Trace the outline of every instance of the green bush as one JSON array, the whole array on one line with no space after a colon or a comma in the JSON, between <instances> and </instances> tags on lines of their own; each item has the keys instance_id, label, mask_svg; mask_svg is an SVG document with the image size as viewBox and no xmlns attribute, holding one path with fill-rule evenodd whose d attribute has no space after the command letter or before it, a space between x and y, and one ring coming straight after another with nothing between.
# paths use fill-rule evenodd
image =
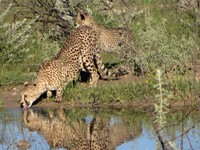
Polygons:
<instances>
[{"instance_id":1,"label":"green bush","mask_svg":"<svg viewBox=\"0 0 200 150\"><path fill-rule=\"evenodd\" d=\"M0 71L0 86L2 85L17 84L24 81L24 80L28 80L32 79L38 70L41 63L45 60L52 58L55 54L60 48L59 43L51 39L52 34L51 31L45 32L42 34L36 29L34 25L37 19L37 17L34 19L26 19L20 20L16 22L10 23L4 21L5 17L8 13L12 5L9 5L7 9L1 13L0 18L0 24L1 22L0 31L0 66L1 64Z\"/></svg>"},{"instance_id":2,"label":"green bush","mask_svg":"<svg viewBox=\"0 0 200 150\"><path fill-rule=\"evenodd\" d=\"M30 50L26 45L27 42L31 36L32 32L32 25L35 21L36 19L31 20L29 21L25 19L21 20L23 21L18 21L14 23L2 23L2 20L1 23L3 24L0 28L0 40L1 38L0 48L1 52L0 50L1 63L8 63L19 62L23 60L26 56L26 55Z\"/></svg>"},{"instance_id":3,"label":"green bush","mask_svg":"<svg viewBox=\"0 0 200 150\"><path fill-rule=\"evenodd\" d=\"M140 29L138 33L138 48L139 46L137 57L136 59L138 64L140 64L145 70L145 71L150 73L154 72L156 68L160 68L162 70L166 73L170 74L179 73L184 73L185 69L191 68L193 55L194 55L194 50L198 48L198 46L193 37L184 35L185 34L179 35L174 34L176 33L172 33L168 32L168 28L166 27L166 23L168 20L164 18L159 22L155 22L151 17L147 17L146 20L145 25L146 23L146 28L144 29Z\"/></svg>"}]
</instances>

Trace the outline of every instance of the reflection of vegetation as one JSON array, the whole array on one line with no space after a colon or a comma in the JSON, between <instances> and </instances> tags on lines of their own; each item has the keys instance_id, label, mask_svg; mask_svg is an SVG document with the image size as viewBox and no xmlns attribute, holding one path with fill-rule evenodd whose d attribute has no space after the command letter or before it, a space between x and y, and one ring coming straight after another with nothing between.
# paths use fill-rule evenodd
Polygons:
<instances>
[{"instance_id":1,"label":"reflection of vegetation","mask_svg":"<svg viewBox=\"0 0 200 150\"><path fill-rule=\"evenodd\" d=\"M167 115L167 120L166 118L167 124L166 123L165 128L162 129L166 140L167 140L166 144L169 144L177 149L185 149L185 148L187 144L188 149L190 147L199 147L200 142L199 132L200 122L198 112L194 111L190 111L184 110L181 112L172 112Z\"/></svg>"},{"instance_id":2,"label":"reflection of vegetation","mask_svg":"<svg viewBox=\"0 0 200 150\"><path fill-rule=\"evenodd\" d=\"M16 110L0 111L0 149L9 149L11 145L13 149L17 149L17 143L23 140L30 142L32 149L51 149L48 144L46 141L59 147L58 143L66 143L69 138L76 138L75 142L79 139L85 140L87 136L87 141L90 141L91 134L87 131L95 131L88 128L94 126L93 129L97 129L94 134L97 130L102 137L106 137L111 141L109 146L114 147L119 144L126 144L126 140L135 144L130 148L138 149L138 145L137 142L144 142L138 144L145 144L145 148L150 149L145 142L150 140L155 144L157 137L153 128L153 122L149 119L152 118L151 112L138 112L134 110L120 109L121 110L111 109L79 109L81 108L73 109L59 109L47 108L45 109L33 108L27 111ZM182 131L186 131L195 124L195 127L189 130L189 132L182 137L184 141L184 149L190 149L189 141L194 149L200 146L200 134L199 113L194 111L183 111L171 112L166 115L166 123L163 131L165 140L176 142L178 148L181 143L181 137ZM68 133L74 135L73 137L62 133ZM68 141L69 146L72 148L73 144ZM103 131L102 132L98 130L99 128ZM95 117L97 121L93 121ZM24 126L27 125L28 129ZM184 112L184 118L182 117ZM24 117L24 123L22 121ZM81 142L77 142L79 145Z\"/></svg>"},{"instance_id":3,"label":"reflection of vegetation","mask_svg":"<svg viewBox=\"0 0 200 150\"><path fill-rule=\"evenodd\" d=\"M144 138L141 132L150 134L151 139L152 137L155 142L157 138L154 133L153 124L149 119L153 117L148 115L148 113L146 113L124 110L107 109L103 110L81 109L50 109L52 110L42 109L41 111L37 109L38 110L30 110L24 113L24 124L30 131L36 130L45 137L49 144L53 147L63 147L63 143L67 148L73 149L73 145L79 146L85 143L91 143L90 141L94 140L98 140L97 145L102 142L106 143L109 141L108 147L105 149L115 149L117 145L121 144L125 141L129 141L130 140L135 141L136 138ZM181 118L182 112L175 113L170 113L166 115L166 121L165 128L162 129L163 137L167 140L166 142L170 141L179 143L181 141L181 137L176 139L177 134L181 133L182 129L182 116ZM195 113L191 116L187 116L183 124L185 128L187 128L194 124L198 123L197 119L199 115ZM200 144L198 141L200 139L193 139L190 134L188 138ZM199 136L199 133L192 132L195 136ZM198 131L199 125L193 130ZM103 136L106 139L98 139ZM93 135L99 134L98 138ZM184 137L185 140L188 140L187 137ZM138 147L133 147L136 149Z\"/></svg>"}]
</instances>

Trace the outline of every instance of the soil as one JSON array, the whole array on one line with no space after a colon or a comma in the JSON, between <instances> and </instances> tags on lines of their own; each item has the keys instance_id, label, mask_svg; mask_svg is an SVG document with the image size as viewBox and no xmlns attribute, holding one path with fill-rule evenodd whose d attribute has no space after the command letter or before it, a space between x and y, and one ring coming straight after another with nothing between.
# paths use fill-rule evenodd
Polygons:
<instances>
[{"instance_id":1,"label":"soil","mask_svg":"<svg viewBox=\"0 0 200 150\"><path fill-rule=\"evenodd\" d=\"M3 100L3 108L19 108L19 104L17 102L19 101L20 97L20 92L22 91L23 87L23 85L18 85L14 87L10 87L7 89L8 88L4 89L0 89L0 100Z\"/></svg>"},{"instance_id":2,"label":"soil","mask_svg":"<svg viewBox=\"0 0 200 150\"><path fill-rule=\"evenodd\" d=\"M13 87L9 87L2 89L4 88L0 88L0 100L3 100L3 104L2 107L5 108L19 108L20 106L19 102L20 100L20 93L23 89L24 85L17 85ZM42 103L38 103L37 106L42 107L50 107L55 106L59 107L60 106L64 106L62 105L69 107L92 107L97 104L88 103L84 103L84 104L79 102L75 103L71 103L64 102L60 103L48 102L40 102ZM102 86L108 84L120 84L128 82L133 81L135 80L135 76L129 75L123 75L125 76L121 76L118 80L99 80L98 85L98 86ZM117 102L112 102L108 105L114 105L118 106L120 104ZM82 83L85 84L87 83ZM100 105L99 103L98 105Z\"/></svg>"},{"instance_id":3,"label":"soil","mask_svg":"<svg viewBox=\"0 0 200 150\"><path fill-rule=\"evenodd\" d=\"M59 103L42 101L33 106L34 107L65 107L69 108L74 107L78 107L85 108L83 107L100 108L104 107L109 108L127 108L148 110L150 111L154 108L155 101L153 100L148 99L148 100L137 101L125 102L127 103L117 101L113 101L105 103L97 102L89 102L85 103L77 102L65 102ZM17 85L17 86L1 89L0 94L0 100L3 100L3 104L2 107L6 109L11 108L19 108L20 106L19 102L20 100L20 93L23 89L23 85ZM137 77L129 74L130 75L126 75L122 76L117 80L113 80L107 81L103 80L99 80L98 86L102 86L108 84L116 84L118 85L133 81L133 82L137 80L141 80L141 77ZM170 104L170 107L178 109L183 107L184 106L192 106L193 103L194 105L194 101L193 100L187 101L182 101L174 102Z\"/></svg>"}]
</instances>

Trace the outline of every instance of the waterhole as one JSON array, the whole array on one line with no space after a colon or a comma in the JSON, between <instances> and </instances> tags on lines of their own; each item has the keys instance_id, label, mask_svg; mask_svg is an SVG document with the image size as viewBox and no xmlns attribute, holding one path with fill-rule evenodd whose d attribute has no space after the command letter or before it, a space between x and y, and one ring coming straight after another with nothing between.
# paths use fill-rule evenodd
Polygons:
<instances>
[{"instance_id":1,"label":"waterhole","mask_svg":"<svg viewBox=\"0 0 200 150\"><path fill-rule=\"evenodd\" d=\"M70 149L74 150L89 149L94 150L98 148L104 150L108 149L109 150L147 150L162 149L161 143L156 132L156 127L152 118L151 117L153 116L146 112L137 112L139 111L120 109L121 110L109 109L105 110L87 109L77 109L55 108L57 109L49 108L32 108L27 110L19 109L9 109L0 111L0 149L10 149L14 150L23 149L37 150L56 149ZM185 113L181 112L167 114L167 121L164 128L160 132L164 141L170 143L169 145L178 148L187 150L190 149L200 149L200 135L199 114L195 113L189 116Z\"/></svg>"}]
</instances>

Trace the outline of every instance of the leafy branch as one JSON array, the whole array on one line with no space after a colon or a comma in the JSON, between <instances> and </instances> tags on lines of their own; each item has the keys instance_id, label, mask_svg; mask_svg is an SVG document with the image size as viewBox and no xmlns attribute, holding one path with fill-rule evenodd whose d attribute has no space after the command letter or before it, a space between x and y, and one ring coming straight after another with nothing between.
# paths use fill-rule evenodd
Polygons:
<instances>
[{"instance_id":1,"label":"leafy branch","mask_svg":"<svg viewBox=\"0 0 200 150\"><path fill-rule=\"evenodd\" d=\"M166 150L177 149L175 144L171 142L168 142L164 139L163 132L162 132L166 125L166 115L169 111L168 107L169 105L168 99L170 96L171 95L169 91L168 91L163 87L167 84L163 82L162 77L163 72L159 69L157 70L156 71L156 76L155 78L157 81L159 83L154 86L157 90L158 92L159 93L155 95L157 102L154 106L155 106L155 118L154 122L156 125L156 133L158 137L158 139L163 149Z\"/></svg>"},{"instance_id":2,"label":"leafy branch","mask_svg":"<svg viewBox=\"0 0 200 150\"><path fill-rule=\"evenodd\" d=\"M158 128L159 130L163 128L165 126L166 122L166 115L169 111L168 107L169 105L168 99L167 99L169 92L162 87L166 84L162 81L161 75L162 77L162 72L159 68L156 72L157 72L156 79L158 82L158 84L154 86L157 89L159 93L155 95L157 102L154 106L155 106L155 111L156 115L155 122L158 126Z\"/></svg>"}]
</instances>

